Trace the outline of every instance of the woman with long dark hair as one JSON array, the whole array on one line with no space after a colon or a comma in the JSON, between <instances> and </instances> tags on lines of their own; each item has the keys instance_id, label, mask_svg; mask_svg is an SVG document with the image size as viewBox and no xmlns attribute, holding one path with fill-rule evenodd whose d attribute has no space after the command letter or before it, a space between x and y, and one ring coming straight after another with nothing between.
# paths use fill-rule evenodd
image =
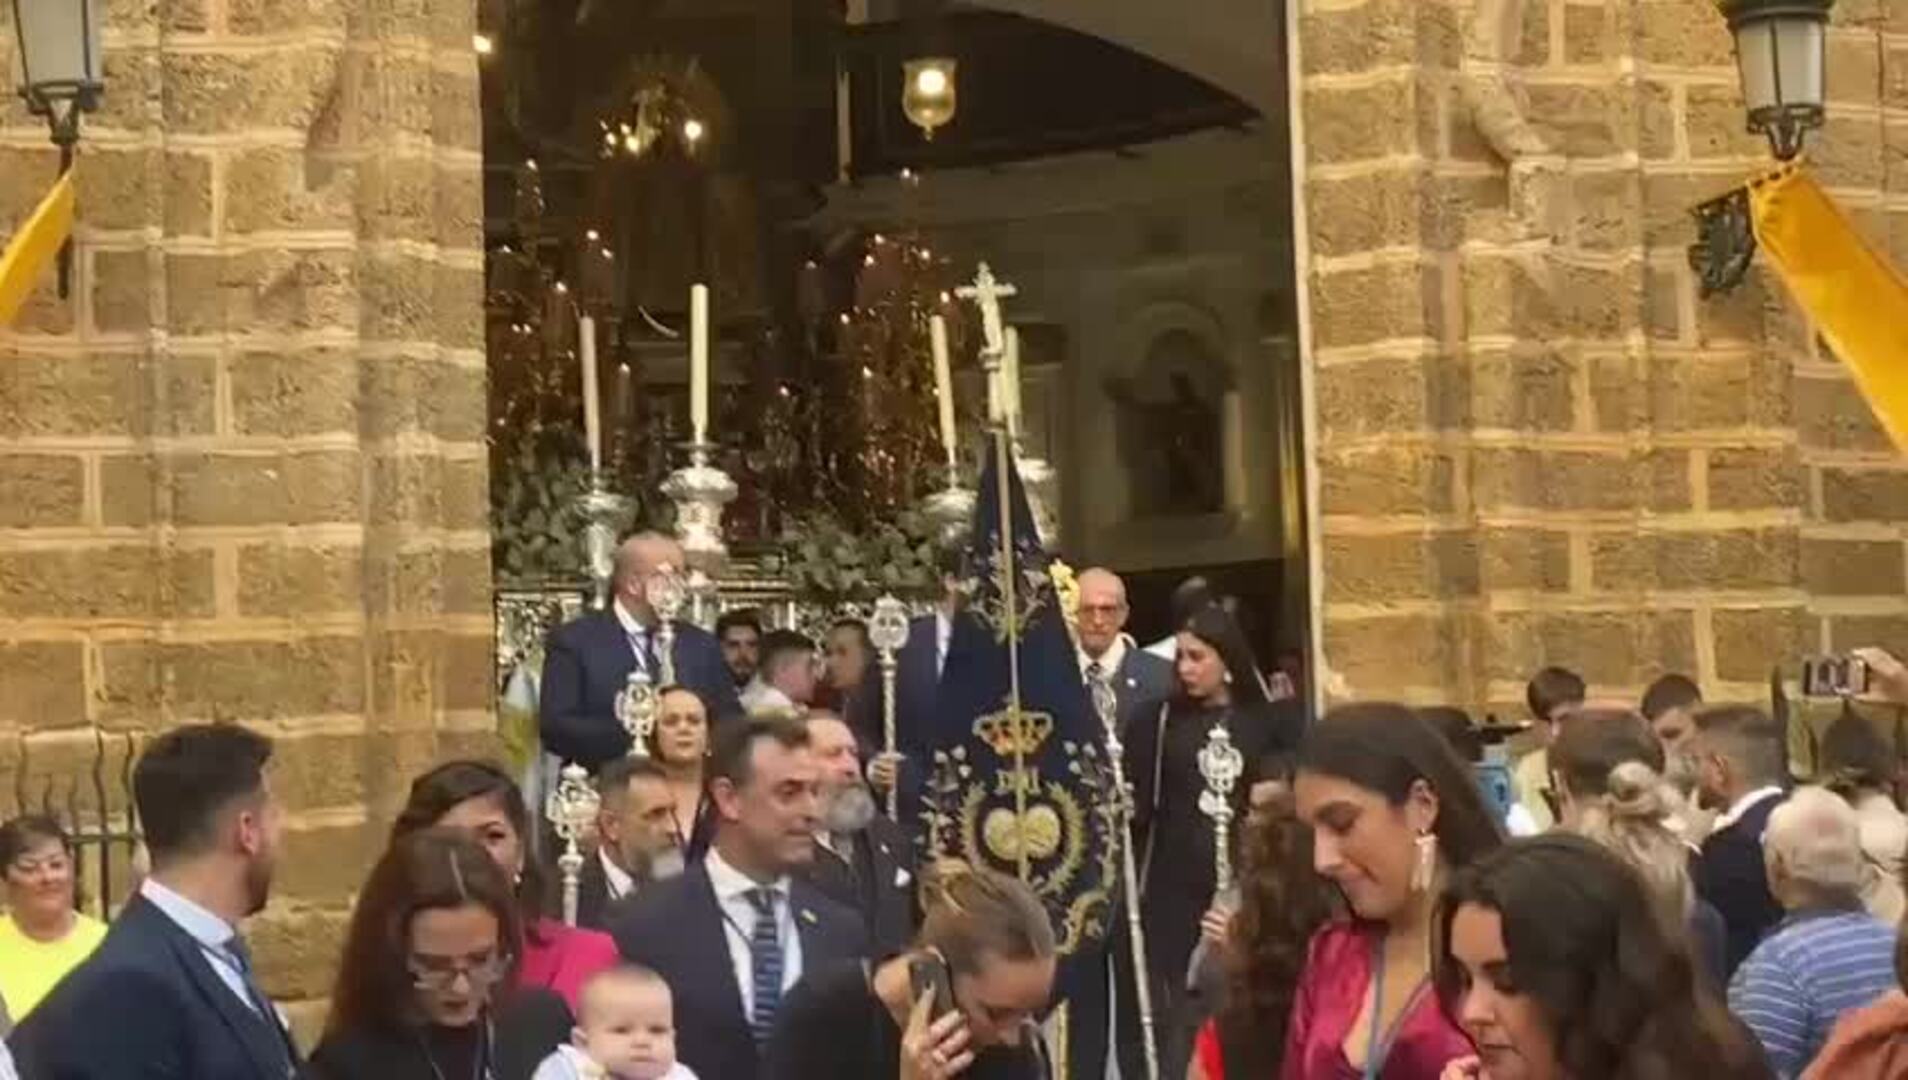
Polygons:
<instances>
[{"instance_id":1,"label":"woman with long dark hair","mask_svg":"<svg viewBox=\"0 0 1908 1080\"><path fill-rule=\"evenodd\" d=\"M546 915L550 891L544 871L527 847L532 826L520 788L503 768L488 762L464 760L445 763L416 778L393 828L393 842L417 831L438 826L462 829L475 838L514 885L520 917L515 927L522 937L517 984L554 990L574 1009L578 991L589 976L618 962L614 941L605 933L571 927Z\"/></svg>"},{"instance_id":2,"label":"woman with long dark hair","mask_svg":"<svg viewBox=\"0 0 1908 1080\"><path fill-rule=\"evenodd\" d=\"M710 821L706 769L711 741L711 730L706 704L697 693L683 686L668 686L659 691L656 723L647 739L651 756L664 770L671 799L677 845L686 863L698 862L709 846L713 825Z\"/></svg>"},{"instance_id":3,"label":"woman with long dark hair","mask_svg":"<svg viewBox=\"0 0 1908 1080\"><path fill-rule=\"evenodd\" d=\"M1451 875L1501 845L1503 837L1472 773L1439 732L1407 706L1372 703L1338 708L1310 730L1300 748L1294 789L1299 817L1311 830L1314 868L1341 894L1350 917L1327 923L1313 936L1291 1015L1280 1073L1283 1080L1436 1080L1447 1063L1470 1052L1469 1042L1439 1008L1430 987L1433 911L1439 886Z\"/></svg>"},{"instance_id":4,"label":"woman with long dark hair","mask_svg":"<svg viewBox=\"0 0 1908 1080\"><path fill-rule=\"evenodd\" d=\"M1220 942L1223 964L1223 996L1215 1016L1200 1030L1189 1080L1272 1077L1277 1075L1289 1017L1312 935L1336 912L1330 888L1313 873L1310 829L1298 819L1289 780L1266 780L1253 793L1252 808L1240 836L1240 905L1228 918Z\"/></svg>"},{"instance_id":5,"label":"woman with long dark hair","mask_svg":"<svg viewBox=\"0 0 1908 1080\"><path fill-rule=\"evenodd\" d=\"M1437 983L1442 1007L1473 1039L1478 1052L1453 1063L1445 1075L1452 1080L1765 1080L1770 1074L1755 1043L1699 979L1687 950L1668 934L1660 910L1640 877L1614 853L1591 841L1564 833L1513 842L1454 875L1437 906Z\"/></svg>"},{"instance_id":6,"label":"woman with long dark hair","mask_svg":"<svg viewBox=\"0 0 1908 1080\"><path fill-rule=\"evenodd\" d=\"M1199 805L1206 786L1197 761L1215 728L1223 726L1244 761L1244 771L1230 793L1236 821L1244 821L1251 786L1267 774L1269 764L1295 747L1303 729L1303 714L1296 701L1268 702L1255 659L1235 621L1220 605L1212 604L1193 612L1177 634L1176 693L1154 716L1134 721L1125 746L1125 770L1135 794L1133 837L1141 862L1141 910L1158 1040L1161 1075L1183 1076L1201 1017L1187 986L1189 962L1200 936L1201 920L1215 901L1214 821Z\"/></svg>"},{"instance_id":7,"label":"woman with long dark hair","mask_svg":"<svg viewBox=\"0 0 1908 1080\"><path fill-rule=\"evenodd\" d=\"M509 990L520 960L521 918L514 891L493 859L465 831L440 827L399 836L370 873L353 912L324 1035L309 1064L313 1080L444 1080L469 1077L485 1080L523 1080L570 1033L570 1014L556 994L537 989Z\"/></svg>"}]
</instances>

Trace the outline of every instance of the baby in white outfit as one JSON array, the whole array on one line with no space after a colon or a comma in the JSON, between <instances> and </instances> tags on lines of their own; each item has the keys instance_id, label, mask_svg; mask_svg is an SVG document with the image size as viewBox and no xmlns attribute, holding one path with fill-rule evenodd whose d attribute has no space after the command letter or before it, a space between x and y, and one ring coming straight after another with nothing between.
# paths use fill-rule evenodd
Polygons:
<instances>
[{"instance_id":1,"label":"baby in white outfit","mask_svg":"<svg viewBox=\"0 0 1908 1080\"><path fill-rule=\"evenodd\" d=\"M693 1072L676 1061L672 994L666 982L656 973L640 966L622 965L598 973L585 982L578 995L577 1022L570 1045L561 1046L541 1063L532 1080L697 1080Z\"/></svg>"}]
</instances>

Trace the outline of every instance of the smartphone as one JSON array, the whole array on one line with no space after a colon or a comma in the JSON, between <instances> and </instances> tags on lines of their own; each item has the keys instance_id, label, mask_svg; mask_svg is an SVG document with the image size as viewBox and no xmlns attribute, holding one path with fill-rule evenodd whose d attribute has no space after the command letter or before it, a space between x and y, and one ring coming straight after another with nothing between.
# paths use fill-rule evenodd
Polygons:
<instances>
[{"instance_id":1,"label":"smartphone","mask_svg":"<svg viewBox=\"0 0 1908 1080\"><path fill-rule=\"evenodd\" d=\"M909 970L912 993L915 1001L924 995L932 995L932 1003L930 1007L930 1021L938 1019L953 1010L954 1002L947 964L937 953L914 957L910 962Z\"/></svg>"},{"instance_id":2,"label":"smartphone","mask_svg":"<svg viewBox=\"0 0 1908 1080\"><path fill-rule=\"evenodd\" d=\"M1867 694L1869 687L1869 674L1867 666L1861 659L1850 656L1818 656L1803 661L1802 688L1804 695L1812 697L1849 697Z\"/></svg>"}]
</instances>

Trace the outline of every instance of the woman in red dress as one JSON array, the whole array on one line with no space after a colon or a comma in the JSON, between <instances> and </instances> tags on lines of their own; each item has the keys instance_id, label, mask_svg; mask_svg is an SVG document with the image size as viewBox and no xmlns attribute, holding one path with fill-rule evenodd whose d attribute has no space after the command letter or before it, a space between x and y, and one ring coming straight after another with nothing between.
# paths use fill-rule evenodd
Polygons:
<instances>
[{"instance_id":1,"label":"woman in red dress","mask_svg":"<svg viewBox=\"0 0 1908 1080\"><path fill-rule=\"evenodd\" d=\"M1447 1063L1473 1053L1468 1037L1443 1012L1431 987L1432 919L1439 888L1448 875L1502 845L1502 834L1471 773L1441 736L1412 710L1401 705L1359 704L1336 710L1308 732L1300 748L1294 789L1298 815L1311 829L1314 869L1340 891L1351 917L1327 923L1313 936L1288 1025L1280 1076L1286 1080L1437 1080Z\"/></svg>"}]
</instances>

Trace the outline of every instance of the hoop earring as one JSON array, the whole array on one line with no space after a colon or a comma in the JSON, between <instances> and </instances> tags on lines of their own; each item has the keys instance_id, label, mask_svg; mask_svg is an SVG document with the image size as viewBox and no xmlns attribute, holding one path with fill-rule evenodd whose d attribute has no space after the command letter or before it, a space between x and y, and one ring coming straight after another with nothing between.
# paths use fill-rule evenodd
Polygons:
<instances>
[{"instance_id":1,"label":"hoop earring","mask_svg":"<svg viewBox=\"0 0 1908 1080\"><path fill-rule=\"evenodd\" d=\"M1438 846L1436 836L1429 832L1419 833L1414 842L1416 849L1410 884L1411 891L1415 893L1427 892L1432 888L1436 874Z\"/></svg>"}]
</instances>

